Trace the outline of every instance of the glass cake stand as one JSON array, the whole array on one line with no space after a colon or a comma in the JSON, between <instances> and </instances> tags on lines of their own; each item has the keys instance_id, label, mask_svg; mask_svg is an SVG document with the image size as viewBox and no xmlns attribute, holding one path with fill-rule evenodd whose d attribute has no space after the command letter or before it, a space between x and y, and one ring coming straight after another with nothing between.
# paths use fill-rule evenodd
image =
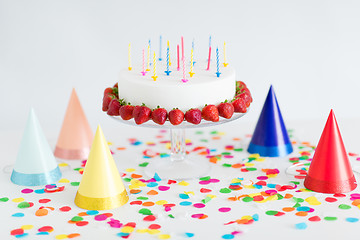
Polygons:
<instances>
[{"instance_id":1,"label":"glass cake stand","mask_svg":"<svg viewBox=\"0 0 360 240\"><path fill-rule=\"evenodd\" d=\"M119 116L110 116L114 119L120 122L128 125L161 129L169 129L170 131L171 152L169 157L154 157L149 165L145 169L145 174L149 177L153 177L157 173L161 179L183 180L197 178L204 176L210 171L210 165L207 159L195 154L186 154L185 135L185 129L214 126L230 122L238 119L247 113L234 113L231 119L220 118L220 122L214 122L202 120L201 124L195 125L184 121L184 122L178 125L173 125L167 120L163 126L155 123L151 120L138 126L133 119L129 120L124 120Z\"/></svg>"}]
</instances>

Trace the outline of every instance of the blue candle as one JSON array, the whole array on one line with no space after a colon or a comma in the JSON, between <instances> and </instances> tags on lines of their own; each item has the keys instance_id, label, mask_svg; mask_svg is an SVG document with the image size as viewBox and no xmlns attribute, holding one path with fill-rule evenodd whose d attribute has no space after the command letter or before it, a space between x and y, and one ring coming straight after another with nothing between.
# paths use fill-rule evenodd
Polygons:
<instances>
[{"instance_id":1,"label":"blue candle","mask_svg":"<svg viewBox=\"0 0 360 240\"><path fill-rule=\"evenodd\" d=\"M162 37L160 34L160 38L159 51L159 61L162 61Z\"/></svg>"},{"instance_id":2,"label":"blue candle","mask_svg":"<svg viewBox=\"0 0 360 240\"><path fill-rule=\"evenodd\" d=\"M171 72L169 69L170 62L169 55L169 43L168 41L167 52L166 58L167 62L167 70L164 72L168 75L166 76L169 76Z\"/></svg>"},{"instance_id":3,"label":"blue candle","mask_svg":"<svg viewBox=\"0 0 360 240\"><path fill-rule=\"evenodd\" d=\"M218 47L216 48L216 52L217 66L217 72L216 73L217 77L219 77L221 73L219 71L219 54Z\"/></svg>"}]
</instances>

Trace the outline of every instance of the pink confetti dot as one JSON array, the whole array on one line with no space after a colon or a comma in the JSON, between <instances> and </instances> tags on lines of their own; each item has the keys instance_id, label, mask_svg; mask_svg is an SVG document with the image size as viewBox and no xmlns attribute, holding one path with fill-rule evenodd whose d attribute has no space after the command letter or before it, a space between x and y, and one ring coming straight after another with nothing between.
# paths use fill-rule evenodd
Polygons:
<instances>
[{"instance_id":1,"label":"pink confetti dot","mask_svg":"<svg viewBox=\"0 0 360 240\"><path fill-rule=\"evenodd\" d=\"M98 215L97 215L93 218L97 221L103 221L107 219L109 217L105 214L100 214Z\"/></svg>"},{"instance_id":2,"label":"pink confetti dot","mask_svg":"<svg viewBox=\"0 0 360 240\"><path fill-rule=\"evenodd\" d=\"M360 194L359 193L355 193L350 195L352 199L360 199Z\"/></svg>"},{"instance_id":3,"label":"pink confetti dot","mask_svg":"<svg viewBox=\"0 0 360 240\"><path fill-rule=\"evenodd\" d=\"M210 184L210 181L200 181L199 184L204 185Z\"/></svg>"},{"instance_id":4,"label":"pink confetti dot","mask_svg":"<svg viewBox=\"0 0 360 240\"><path fill-rule=\"evenodd\" d=\"M256 178L259 180L267 180L269 178L266 176L260 176Z\"/></svg>"},{"instance_id":5,"label":"pink confetti dot","mask_svg":"<svg viewBox=\"0 0 360 240\"><path fill-rule=\"evenodd\" d=\"M217 183L221 181L218 179L210 179L208 180L212 183Z\"/></svg>"},{"instance_id":6,"label":"pink confetti dot","mask_svg":"<svg viewBox=\"0 0 360 240\"><path fill-rule=\"evenodd\" d=\"M166 186L160 186L157 188L161 191L166 191L170 189L170 187Z\"/></svg>"},{"instance_id":7,"label":"pink confetti dot","mask_svg":"<svg viewBox=\"0 0 360 240\"><path fill-rule=\"evenodd\" d=\"M204 208L205 206L205 204L201 203L196 203L192 205L196 208Z\"/></svg>"},{"instance_id":8,"label":"pink confetti dot","mask_svg":"<svg viewBox=\"0 0 360 240\"><path fill-rule=\"evenodd\" d=\"M22 193L27 194L31 193L34 191L31 189L26 188L26 189L21 190Z\"/></svg>"},{"instance_id":9,"label":"pink confetti dot","mask_svg":"<svg viewBox=\"0 0 360 240\"><path fill-rule=\"evenodd\" d=\"M227 212L231 211L231 208L227 207L223 207L218 209L220 213L221 212Z\"/></svg>"},{"instance_id":10,"label":"pink confetti dot","mask_svg":"<svg viewBox=\"0 0 360 240\"><path fill-rule=\"evenodd\" d=\"M200 218L204 216L205 215L201 213L199 214L194 214L190 217L195 218Z\"/></svg>"}]
</instances>

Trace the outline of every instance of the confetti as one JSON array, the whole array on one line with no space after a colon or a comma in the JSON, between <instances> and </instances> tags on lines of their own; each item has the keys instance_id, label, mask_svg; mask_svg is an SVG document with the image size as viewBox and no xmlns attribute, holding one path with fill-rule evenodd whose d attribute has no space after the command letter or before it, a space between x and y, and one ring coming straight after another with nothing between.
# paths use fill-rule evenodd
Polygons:
<instances>
[{"instance_id":1,"label":"confetti","mask_svg":"<svg viewBox=\"0 0 360 240\"><path fill-rule=\"evenodd\" d=\"M295 228L301 230L303 230L307 228L307 224L303 222L301 223L299 223L295 224Z\"/></svg>"}]
</instances>

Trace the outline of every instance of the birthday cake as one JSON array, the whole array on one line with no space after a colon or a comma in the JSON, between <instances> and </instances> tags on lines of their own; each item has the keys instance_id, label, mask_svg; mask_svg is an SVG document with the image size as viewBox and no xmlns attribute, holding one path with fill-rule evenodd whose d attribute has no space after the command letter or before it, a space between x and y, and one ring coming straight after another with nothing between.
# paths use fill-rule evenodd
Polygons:
<instances>
[{"instance_id":1,"label":"birthday cake","mask_svg":"<svg viewBox=\"0 0 360 240\"><path fill-rule=\"evenodd\" d=\"M161 125L168 121L175 126L185 121L195 124L199 124L203 120L217 122L222 117L228 119L232 117L234 113L245 113L252 102L252 97L245 83L236 80L235 71L228 63L219 63L218 48L216 60L204 62L194 62L192 49L191 56L191 61L185 61L184 57L180 59L178 50L177 64L170 65L168 47L167 57L161 61L157 61L155 54L150 67L149 60L146 67L145 60L145 55L143 49L143 65L138 67L131 67L129 59L129 67L121 71L119 77L119 81L111 88L105 89L103 100L103 111L112 116L119 116L124 120L129 120L133 118L137 124L141 124L151 119L155 122Z\"/></svg>"}]
</instances>

